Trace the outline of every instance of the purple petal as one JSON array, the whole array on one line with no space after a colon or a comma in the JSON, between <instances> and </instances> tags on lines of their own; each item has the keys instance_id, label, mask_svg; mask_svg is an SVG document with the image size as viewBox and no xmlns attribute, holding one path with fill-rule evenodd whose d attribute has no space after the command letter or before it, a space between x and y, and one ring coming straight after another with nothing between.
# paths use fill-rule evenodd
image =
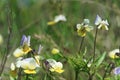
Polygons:
<instances>
[{"instance_id":1,"label":"purple petal","mask_svg":"<svg viewBox=\"0 0 120 80\"><path fill-rule=\"evenodd\" d=\"M27 39L26 35L23 35L21 40L20 45L24 45L24 44L27 40Z\"/></svg>"},{"instance_id":2,"label":"purple petal","mask_svg":"<svg viewBox=\"0 0 120 80\"><path fill-rule=\"evenodd\" d=\"M120 74L120 67L116 67L113 71L114 74L116 75Z\"/></svg>"}]
</instances>

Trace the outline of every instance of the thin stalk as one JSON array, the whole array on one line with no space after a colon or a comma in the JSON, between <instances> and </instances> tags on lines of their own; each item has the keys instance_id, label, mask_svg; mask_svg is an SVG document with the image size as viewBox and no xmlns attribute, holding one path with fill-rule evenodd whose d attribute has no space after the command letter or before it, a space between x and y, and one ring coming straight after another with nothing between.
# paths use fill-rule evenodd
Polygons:
<instances>
[{"instance_id":1,"label":"thin stalk","mask_svg":"<svg viewBox=\"0 0 120 80\"><path fill-rule=\"evenodd\" d=\"M88 75L88 77L89 75L88 80L93 80L93 75L94 77L95 72L91 73L89 71Z\"/></svg>"},{"instance_id":2,"label":"thin stalk","mask_svg":"<svg viewBox=\"0 0 120 80\"><path fill-rule=\"evenodd\" d=\"M3 58L0 68L1 66L0 73L0 77L3 72L7 59L7 57L10 52L10 41L12 30L12 26L11 22L12 22L11 18L12 12L10 8L10 4L8 0L7 7L7 16L8 30L8 34L7 43L5 51L6 50L5 56L4 54Z\"/></svg>"},{"instance_id":3,"label":"thin stalk","mask_svg":"<svg viewBox=\"0 0 120 80\"><path fill-rule=\"evenodd\" d=\"M26 74L26 79L24 80L29 80L29 76L30 75Z\"/></svg>"},{"instance_id":4,"label":"thin stalk","mask_svg":"<svg viewBox=\"0 0 120 80\"><path fill-rule=\"evenodd\" d=\"M21 80L21 73L22 69L20 68L19 67L18 76L17 80Z\"/></svg>"},{"instance_id":5,"label":"thin stalk","mask_svg":"<svg viewBox=\"0 0 120 80\"><path fill-rule=\"evenodd\" d=\"M78 76L79 74L78 70L75 70L75 80L78 80Z\"/></svg>"},{"instance_id":6,"label":"thin stalk","mask_svg":"<svg viewBox=\"0 0 120 80\"><path fill-rule=\"evenodd\" d=\"M111 70L114 68L114 64L113 63L109 63L106 69L105 68L105 72L103 76L103 80L105 80L105 78L108 72L110 75Z\"/></svg>"},{"instance_id":7,"label":"thin stalk","mask_svg":"<svg viewBox=\"0 0 120 80\"><path fill-rule=\"evenodd\" d=\"M84 37L82 37L82 39L80 43L80 46L78 51L79 55L82 47L82 46L84 39Z\"/></svg>"},{"instance_id":8,"label":"thin stalk","mask_svg":"<svg viewBox=\"0 0 120 80\"><path fill-rule=\"evenodd\" d=\"M93 59L93 64L95 60L95 55L96 43L97 36L98 30L98 28L96 28L95 38L94 43L94 50L93 54L94 52Z\"/></svg>"}]
</instances>

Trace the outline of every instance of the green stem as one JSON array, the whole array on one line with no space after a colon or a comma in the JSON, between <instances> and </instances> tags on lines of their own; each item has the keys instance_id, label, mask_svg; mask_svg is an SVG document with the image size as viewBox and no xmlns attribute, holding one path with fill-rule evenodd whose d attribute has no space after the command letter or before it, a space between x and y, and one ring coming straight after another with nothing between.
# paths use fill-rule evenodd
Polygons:
<instances>
[{"instance_id":1,"label":"green stem","mask_svg":"<svg viewBox=\"0 0 120 80\"><path fill-rule=\"evenodd\" d=\"M105 72L103 76L103 80L105 80L105 78L108 72L109 75L112 69L113 69L114 65L113 63L109 63L106 69L105 68Z\"/></svg>"},{"instance_id":2,"label":"green stem","mask_svg":"<svg viewBox=\"0 0 120 80\"><path fill-rule=\"evenodd\" d=\"M12 17L11 19L12 14L10 2L8 0L7 7L7 16L8 30L8 37L7 41L6 52L3 57L0 67L1 67L0 72L0 77L3 72L7 59L8 55L10 52L10 42L12 30Z\"/></svg>"},{"instance_id":3,"label":"green stem","mask_svg":"<svg viewBox=\"0 0 120 80\"><path fill-rule=\"evenodd\" d=\"M19 68L18 75L18 76L17 80L21 80L21 74L22 68Z\"/></svg>"},{"instance_id":4,"label":"green stem","mask_svg":"<svg viewBox=\"0 0 120 80\"><path fill-rule=\"evenodd\" d=\"M78 80L78 76L79 74L78 70L75 70L75 80Z\"/></svg>"},{"instance_id":5,"label":"green stem","mask_svg":"<svg viewBox=\"0 0 120 80\"><path fill-rule=\"evenodd\" d=\"M95 38L94 43L94 50L93 54L94 52L93 59L93 64L95 60L95 55L96 43L97 36L98 30L98 28L96 28Z\"/></svg>"},{"instance_id":6,"label":"green stem","mask_svg":"<svg viewBox=\"0 0 120 80\"><path fill-rule=\"evenodd\" d=\"M29 76L30 75L26 74L26 80L29 80Z\"/></svg>"},{"instance_id":7,"label":"green stem","mask_svg":"<svg viewBox=\"0 0 120 80\"><path fill-rule=\"evenodd\" d=\"M78 51L79 55L82 47L82 46L84 39L84 37L82 37L82 39L80 43L80 46Z\"/></svg>"}]
</instances>

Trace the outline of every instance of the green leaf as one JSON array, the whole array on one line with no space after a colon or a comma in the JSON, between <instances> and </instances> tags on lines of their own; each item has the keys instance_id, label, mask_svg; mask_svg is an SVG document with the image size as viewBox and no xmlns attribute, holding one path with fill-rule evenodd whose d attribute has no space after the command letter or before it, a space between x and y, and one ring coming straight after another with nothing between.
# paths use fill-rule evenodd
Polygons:
<instances>
[{"instance_id":1,"label":"green leaf","mask_svg":"<svg viewBox=\"0 0 120 80\"><path fill-rule=\"evenodd\" d=\"M102 80L103 79L101 75L97 73L96 72L97 80Z\"/></svg>"},{"instance_id":2,"label":"green leaf","mask_svg":"<svg viewBox=\"0 0 120 80\"><path fill-rule=\"evenodd\" d=\"M96 65L96 68L98 68L105 58L106 54L106 52L105 52L99 57L98 56L98 60L97 58L95 65Z\"/></svg>"}]
</instances>

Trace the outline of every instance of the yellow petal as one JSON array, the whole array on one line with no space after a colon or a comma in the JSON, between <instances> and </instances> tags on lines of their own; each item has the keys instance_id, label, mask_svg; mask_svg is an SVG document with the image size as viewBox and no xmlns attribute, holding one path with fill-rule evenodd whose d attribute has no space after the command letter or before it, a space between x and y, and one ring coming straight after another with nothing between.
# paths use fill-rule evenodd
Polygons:
<instances>
[{"instance_id":1,"label":"yellow petal","mask_svg":"<svg viewBox=\"0 0 120 80\"><path fill-rule=\"evenodd\" d=\"M27 74L36 74L36 71L34 70L25 70L23 71Z\"/></svg>"},{"instance_id":2,"label":"yellow petal","mask_svg":"<svg viewBox=\"0 0 120 80\"><path fill-rule=\"evenodd\" d=\"M51 21L46 24L48 25L53 25L57 23L55 21Z\"/></svg>"},{"instance_id":3,"label":"yellow petal","mask_svg":"<svg viewBox=\"0 0 120 80\"><path fill-rule=\"evenodd\" d=\"M24 47L23 45L23 52L26 54L32 50L29 46L25 45Z\"/></svg>"},{"instance_id":4,"label":"yellow petal","mask_svg":"<svg viewBox=\"0 0 120 80\"><path fill-rule=\"evenodd\" d=\"M61 69L56 69L55 71L59 73L63 73L65 71Z\"/></svg>"}]
</instances>

